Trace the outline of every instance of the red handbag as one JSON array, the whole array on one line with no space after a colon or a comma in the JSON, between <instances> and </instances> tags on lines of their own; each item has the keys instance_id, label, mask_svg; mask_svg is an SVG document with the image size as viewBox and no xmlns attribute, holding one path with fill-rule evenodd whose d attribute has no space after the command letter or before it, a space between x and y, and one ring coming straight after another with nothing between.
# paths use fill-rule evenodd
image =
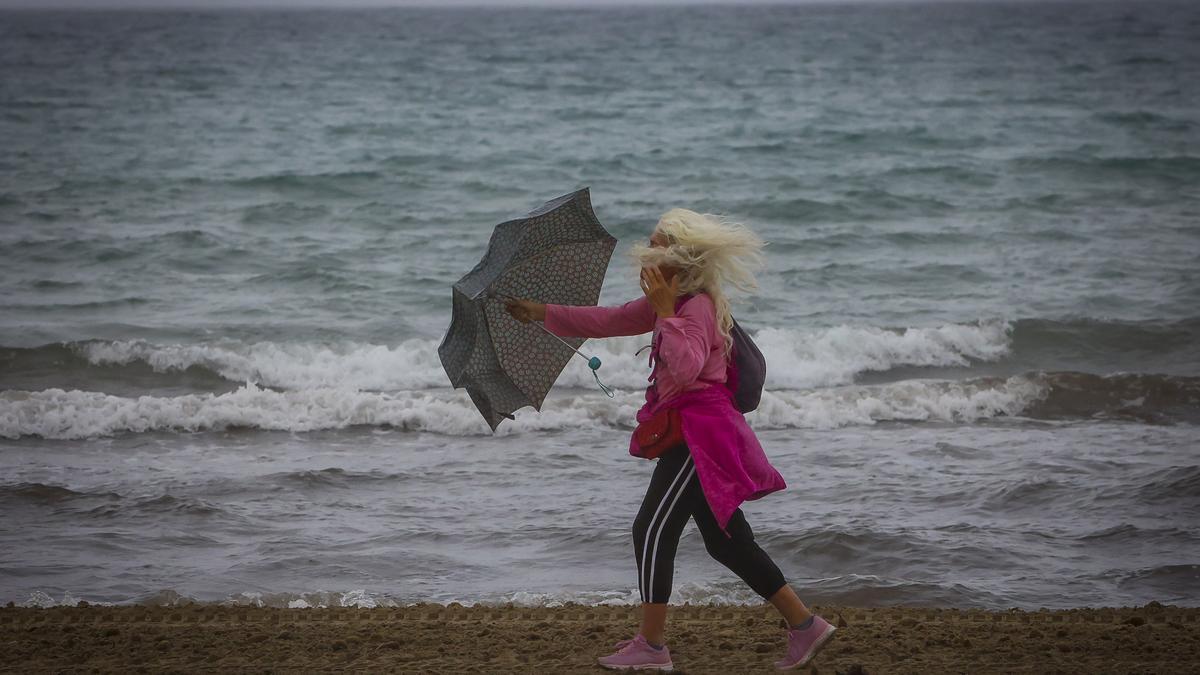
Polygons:
<instances>
[{"instance_id":1,"label":"red handbag","mask_svg":"<svg viewBox=\"0 0 1200 675\"><path fill-rule=\"evenodd\" d=\"M634 438L639 449L639 456L646 459L654 459L679 445L685 443L679 411L675 408L666 408L659 411L648 420L639 424L634 431Z\"/></svg>"}]
</instances>

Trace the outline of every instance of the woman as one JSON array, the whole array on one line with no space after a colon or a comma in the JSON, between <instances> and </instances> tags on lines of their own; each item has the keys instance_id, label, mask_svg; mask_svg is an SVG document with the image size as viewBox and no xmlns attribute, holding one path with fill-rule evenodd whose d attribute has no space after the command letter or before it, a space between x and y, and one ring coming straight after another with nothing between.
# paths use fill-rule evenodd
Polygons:
<instances>
[{"instance_id":1,"label":"woman","mask_svg":"<svg viewBox=\"0 0 1200 675\"><path fill-rule=\"evenodd\" d=\"M694 517L708 552L776 607L789 624L787 655L775 665L784 670L806 665L834 632L834 627L806 609L767 554L758 546L739 505L786 487L782 478L770 464L725 385L730 356L732 317L722 285L727 283L748 291L756 286L750 266L761 262L762 241L747 228L684 209L673 209L662 215L646 246L638 243L631 252L641 267L642 297L617 307L583 307L510 300L506 308L520 322L543 321L547 330L560 336L593 338L653 333L651 385L637 419L642 423L664 406L678 409L686 442L660 456L632 530L642 604L641 630L634 638L618 643L616 653L598 659L601 666L614 669L672 669L664 635L677 544L687 520ZM637 454L637 444L631 439L631 454Z\"/></svg>"}]
</instances>

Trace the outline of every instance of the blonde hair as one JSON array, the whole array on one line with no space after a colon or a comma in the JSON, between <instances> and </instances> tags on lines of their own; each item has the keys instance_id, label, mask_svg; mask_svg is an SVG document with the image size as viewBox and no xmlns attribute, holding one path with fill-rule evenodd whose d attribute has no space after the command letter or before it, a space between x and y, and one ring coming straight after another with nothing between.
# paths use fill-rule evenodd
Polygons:
<instances>
[{"instance_id":1,"label":"blonde hair","mask_svg":"<svg viewBox=\"0 0 1200 675\"><path fill-rule=\"evenodd\" d=\"M678 268L679 293L707 293L715 305L718 329L724 340L724 350L727 357L732 345L731 333L733 322L730 305L722 286L729 284L743 291L752 291L758 286L753 272L763 264L762 249L765 243L748 227L713 214L702 214L682 208L674 208L661 215L655 230L666 236L669 246L655 247L640 243L633 245L630 254L641 267L667 265Z\"/></svg>"}]
</instances>

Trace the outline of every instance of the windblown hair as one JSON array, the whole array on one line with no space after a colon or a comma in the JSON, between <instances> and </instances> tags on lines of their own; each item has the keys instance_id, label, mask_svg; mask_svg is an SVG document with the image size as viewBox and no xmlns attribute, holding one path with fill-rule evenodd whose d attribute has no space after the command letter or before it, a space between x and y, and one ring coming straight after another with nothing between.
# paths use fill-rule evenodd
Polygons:
<instances>
[{"instance_id":1,"label":"windblown hair","mask_svg":"<svg viewBox=\"0 0 1200 675\"><path fill-rule=\"evenodd\" d=\"M719 331L724 339L726 358L732 346L731 334L733 321L729 302L724 290L725 285L731 285L743 291L751 291L757 288L754 272L763 265L762 249L765 244L755 233L745 226L713 214L702 214L682 208L674 208L662 214L655 229L666 236L669 246L655 247L640 243L633 246L630 254L640 267L666 265L677 267L680 293L707 293L714 303Z\"/></svg>"}]
</instances>

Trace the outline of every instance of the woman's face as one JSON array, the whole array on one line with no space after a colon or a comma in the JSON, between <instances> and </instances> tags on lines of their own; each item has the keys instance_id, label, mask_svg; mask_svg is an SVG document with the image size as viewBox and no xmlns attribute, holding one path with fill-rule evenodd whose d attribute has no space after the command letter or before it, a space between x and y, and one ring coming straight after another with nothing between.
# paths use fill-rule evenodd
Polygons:
<instances>
[{"instance_id":1,"label":"woman's face","mask_svg":"<svg viewBox=\"0 0 1200 675\"><path fill-rule=\"evenodd\" d=\"M656 229L649 238L650 247L660 247L664 248L670 245L667 235ZM676 267L669 265L660 265L659 268L663 275L664 280L668 282L675 276L678 271Z\"/></svg>"}]
</instances>

